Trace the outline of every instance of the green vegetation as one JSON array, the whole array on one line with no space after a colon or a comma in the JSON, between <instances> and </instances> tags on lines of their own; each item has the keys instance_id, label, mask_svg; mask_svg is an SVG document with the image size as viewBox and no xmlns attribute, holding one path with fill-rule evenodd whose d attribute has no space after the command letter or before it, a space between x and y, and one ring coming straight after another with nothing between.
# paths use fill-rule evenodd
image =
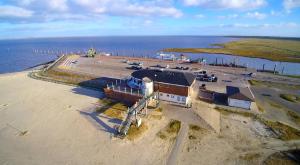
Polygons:
<instances>
[{"instance_id":1,"label":"green vegetation","mask_svg":"<svg viewBox=\"0 0 300 165\"><path fill-rule=\"evenodd\" d=\"M287 113L289 117L291 117L292 120L298 124L300 123L300 117L297 113L292 111L288 111Z\"/></svg>"},{"instance_id":2,"label":"green vegetation","mask_svg":"<svg viewBox=\"0 0 300 165\"><path fill-rule=\"evenodd\" d=\"M266 159L264 160L263 164L266 165L297 165L297 164L296 160L295 160L290 157L294 157L289 153L290 154L286 153L291 151L281 151L279 152L278 152L274 154L273 154Z\"/></svg>"},{"instance_id":3,"label":"green vegetation","mask_svg":"<svg viewBox=\"0 0 300 165\"><path fill-rule=\"evenodd\" d=\"M228 114L234 114L241 115L246 117L250 117L263 123L267 126L273 130L273 131L280 139L285 140L289 140L300 139L300 131L297 129L283 123L276 121L278 122L271 121L264 118L260 115L253 114L248 112L249 113L243 113L235 112L222 108L218 107L214 108L219 111L223 114L223 113ZM294 120L298 120L299 122L299 117L298 115L293 113L291 111L289 115L293 115Z\"/></svg>"},{"instance_id":4,"label":"green vegetation","mask_svg":"<svg viewBox=\"0 0 300 165\"><path fill-rule=\"evenodd\" d=\"M268 103L273 107L277 108L281 108L283 107L279 104L273 101L269 100Z\"/></svg>"},{"instance_id":5,"label":"green vegetation","mask_svg":"<svg viewBox=\"0 0 300 165\"><path fill-rule=\"evenodd\" d=\"M240 155L239 157L240 159L245 160L248 162L250 162L260 157L262 155L259 153L247 153L243 155Z\"/></svg>"},{"instance_id":6,"label":"green vegetation","mask_svg":"<svg viewBox=\"0 0 300 165\"><path fill-rule=\"evenodd\" d=\"M107 116L113 118L123 120L124 114L127 110L127 108L124 104L120 103L116 103L110 106L106 109L105 109L103 113Z\"/></svg>"},{"instance_id":7,"label":"green vegetation","mask_svg":"<svg viewBox=\"0 0 300 165\"><path fill-rule=\"evenodd\" d=\"M300 97L295 95L289 94L280 94L280 96L281 98L291 102L297 103L295 102L300 102Z\"/></svg>"},{"instance_id":8,"label":"green vegetation","mask_svg":"<svg viewBox=\"0 0 300 165\"><path fill-rule=\"evenodd\" d=\"M157 133L157 136L164 140L169 139L174 140L176 137L179 131L181 126L181 122L177 120L171 120L167 126L162 130Z\"/></svg>"},{"instance_id":9,"label":"green vegetation","mask_svg":"<svg viewBox=\"0 0 300 165\"><path fill-rule=\"evenodd\" d=\"M248 80L248 81L250 84L251 85L255 86L256 85L260 85L262 83L260 81L254 80Z\"/></svg>"},{"instance_id":10,"label":"green vegetation","mask_svg":"<svg viewBox=\"0 0 300 165\"><path fill-rule=\"evenodd\" d=\"M172 120L169 124L167 130L165 130L169 133L176 133L176 135L179 131L181 126L181 122L177 120Z\"/></svg>"},{"instance_id":11,"label":"green vegetation","mask_svg":"<svg viewBox=\"0 0 300 165\"><path fill-rule=\"evenodd\" d=\"M144 123L146 122L141 122L143 123L139 126L141 127L138 127L134 124L131 125L127 133L127 136L126 136L129 140L133 140L141 136L148 128L148 126Z\"/></svg>"},{"instance_id":12,"label":"green vegetation","mask_svg":"<svg viewBox=\"0 0 300 165\"><path fill-rule=\"evenodd\" d=\"M217 106L218 107L213 108L219 111L220 112L222 113L220 114L227 115L232 114L236 114L241 115L245 117L250 117L254 116L254 114L248 111L244 111L236 110L237 111L229 109Z\"/></svg>"},{"instance_id":13,"label":"green vegetation","mask_svg":"<svg viewBox=\"0 0 300 165\"><path fill-rule=\"evenodd\" d=\"M259 105L257 105L259 112L264 112L265 110Z\"/></svg>"},{"instance_id":14,"label":"green vegetation","mask_svg":"<svg viewBox=\"0 0 300 165\"><path fill-rule=\"evenodd\" d=\"M160 112L164 111L162 110L164 109L160 107L155 110L155 111Z\"/></svg>"},{"instance_id":15,"label":"green vegetation","mask_svg":"<svg viewBox=\"0 0 300 165\"><path fill-rule=\"evenodd\" d=\"M189 125L189 129L196 131L198 131L202 128L197 125Z\"/></svg>"},{"instance_id":16,"label":"green vegetation","mask_svg":"<svg viewBox=\"0 0 300 165\"><path fill-rule=\"evenodd\" d=\"M257 58L262 58L271 60L275 61L296 62L300 62L300 41L291 40L269 39L242 39L240 40L226 43L222 44L214 44L214 46L218 46L221 48L172 48L166 49L163 51L174 52L199 53L205 53L234 55L241 56Z\"/></svg>"},{"instance_id":17,"label":"green vegetation","mask_svg":"<svg viewBox=\"0 0 300 165\"><path fill-rule=\"evenodd\" d=\"M282 76L293 78L297 78L300 79L300 75L279 75Z\"/></svg>"},{"instance_id":18,"label":"green vegetation","mask_svg":"<svg viewBox=\"0 0 300 165\"><path fill-rule=\"evenodd\" d=\"M247 81L251 84L249 85L256 86L261 86L272 87L281 89L298 90L300 89L300 85L296 85L287 83L283 83L275 82L267 81L253 80L249 80Z\"/></svg>"},{"instance_id":19,"label":"green vegetation","mask_svg":"<svg viewBox=\"0 0 300 165\"><path fill-rule=\"evenodd\" d=\"M261 118L261 121L266 125L271 128L272 128L273 131L278 135L280 139L285 140L292 140L299 139L300 137L300 131L294 128L280 122L275 122L267 120Z\"/></svg>"}]
</instances>

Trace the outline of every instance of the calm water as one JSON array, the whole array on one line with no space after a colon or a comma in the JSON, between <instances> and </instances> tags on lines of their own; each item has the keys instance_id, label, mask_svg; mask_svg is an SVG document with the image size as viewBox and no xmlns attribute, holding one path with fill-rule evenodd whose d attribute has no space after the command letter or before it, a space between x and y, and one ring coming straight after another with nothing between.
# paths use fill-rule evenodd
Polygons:
<instances>
[{"instance_id":1,"label":"calm water","mask_svg":"<svg viewBox=\"0 0 300 165\"><path fill-rule=\"evenodd\" d=\"M103 51L114 55L131 56L145 56L154 57L158 51L167 48L176 47L180 48L201 47L211 47L210 45L214 43L222 43L235 40L238 40L234 38L222 37L185 36L156 36L150 37L89 37L67 38L35 39L7 40L0 40L0 73L14 72L23 70L30 67L56 59L58 55L65 53L73 53L84 52L91 47L95 47L98 52ZM300 64L273 62L268 60L242 57L208 54L188 54L192 59L205 58L210 63L215 62L217 57L220 63L223 58L223 62L231 62L235 59L240 65L247 65L253 68L261 69L264 63L266 69L273 69L275 64L277 64L277 70L281 71L284 66L284 74L296 74L300 75Z\"/></svg>"}]
</instances>

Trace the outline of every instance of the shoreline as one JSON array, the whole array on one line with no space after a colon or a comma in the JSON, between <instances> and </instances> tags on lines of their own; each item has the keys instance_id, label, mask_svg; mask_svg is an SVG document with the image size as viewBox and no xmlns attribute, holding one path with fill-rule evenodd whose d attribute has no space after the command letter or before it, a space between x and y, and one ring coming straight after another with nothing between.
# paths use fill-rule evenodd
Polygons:
<instances>
[{"instance_id":1,"label":"shoreline","mask_svg":"<svg viewBox=\"0 0 300 165\"><path fill-rule=\"evenodd\" d=\"M300 41L290 40L269 39L253 38L247 39L249 38L245 38L240 40L223 43L219 43L211 44L211 46L218 46L218 48L166 48L162 50L166 52L187 53L201 53L226 55L237 56L252 58L257 58L269 60L275 62L281 62L300 63L300 49L297 47L300 47Z\"/></svg>"}]
</instances>

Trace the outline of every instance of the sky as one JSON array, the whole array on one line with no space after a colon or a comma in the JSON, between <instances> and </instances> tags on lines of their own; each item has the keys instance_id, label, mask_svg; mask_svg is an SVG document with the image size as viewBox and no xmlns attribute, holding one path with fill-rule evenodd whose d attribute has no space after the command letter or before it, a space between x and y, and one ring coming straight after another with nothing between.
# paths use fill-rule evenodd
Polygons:
<instances>
[{"instance_id":1,"label":"sky","mask_svg":"<svg viewBox=\"0 0 300 165\"><path fill-rule=\"evenodd\" d=\"M21 38L52 37L81 36L103 36L160 35L215 35L219 36L228 35L267 36L296 37L300 37L300 0L0 0L0 39Z\"/></svg>"}]
</instances>

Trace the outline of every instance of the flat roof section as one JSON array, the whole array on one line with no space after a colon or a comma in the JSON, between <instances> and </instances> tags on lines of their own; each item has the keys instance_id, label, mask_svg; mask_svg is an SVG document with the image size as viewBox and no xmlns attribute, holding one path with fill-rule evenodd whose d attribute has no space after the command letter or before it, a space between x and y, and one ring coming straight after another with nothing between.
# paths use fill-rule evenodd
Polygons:
<instances>
[{"instance_id":1,"label":"flat roof section","mask_svg":"<svg viewBox=\"0 0 300 165\"><path fill-rule=\"evenodd\" d=\"M252 96L249 88L243 88L231 86L226 86L226 91L228 98L237 99L239 100L252 101L254 100Z\"/></svg>"},{"instance_id":2,"label":"flat roof section","mask_svg":"<svg viewBox=\"0 0 300 165\"><path fill-rule=\"evenodd\" d=\"M133 78L134 77L142 80L145 77L147 77L154 81L159 82L171 84L173 84L185 86L191 86L193 83L196 77L191 73L187 72L174 71L166 70L150 69L143 69L134 72L131 74Z\"/></svg>"}]
</instances>

